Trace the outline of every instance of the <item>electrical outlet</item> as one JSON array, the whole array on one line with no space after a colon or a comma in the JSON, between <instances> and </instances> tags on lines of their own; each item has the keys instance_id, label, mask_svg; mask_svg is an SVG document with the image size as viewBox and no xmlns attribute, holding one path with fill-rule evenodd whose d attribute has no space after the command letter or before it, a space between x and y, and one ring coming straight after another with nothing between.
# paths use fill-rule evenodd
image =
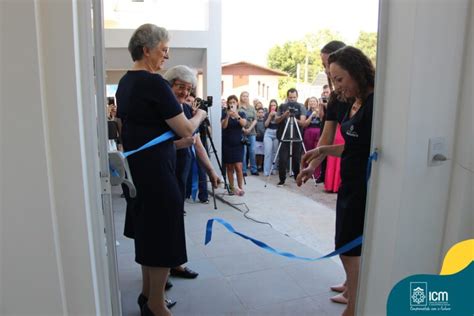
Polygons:
<instances>
[{"instance_id":1,"label":"electrical outlet","mask_svg":"<svg viewBox=\"0 0 474 316\"><path fill-rule=\"evenodd\" d=\"M443 164L443 163L446 159L447 161L446 142L445 138L441 137L434 137L429 139L428 158L428 166L435 166Z\"/></svg>"}]
</instances>

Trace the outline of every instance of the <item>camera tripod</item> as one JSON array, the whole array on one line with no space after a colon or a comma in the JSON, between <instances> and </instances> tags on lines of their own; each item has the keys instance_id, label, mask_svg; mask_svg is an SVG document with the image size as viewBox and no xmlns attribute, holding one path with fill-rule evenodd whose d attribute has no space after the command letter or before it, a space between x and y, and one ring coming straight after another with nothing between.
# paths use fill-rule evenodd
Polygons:
<instances>
[{"instance_id":1,"label":"camera tripod","mask_svg":"<svg viewBox=\"0 0 474 316\"><path fill-rule=\"evenodd\" d=\"M306 149L303 140L303 138L298 125L295 121L295 117L293 113L290 113L290 116L286 123L280 141L279 139L279 144L268 175L265 183L265 187L267 187L268 180L274 169L275 164L277 159L279 158L279 154L281 147L283 143L289 143L289 170L290 176L294 174L293 165L293 143L301 143L304 153L306 153ZM294 133L294 127L298 134L295 140ZM289 132L289 136L287 139L286 136L288 128L290 128ZM316 186L316 180L313 174L312 177Z\"/></svg>"},{"instance_id":2,"label":"camera tripod","mask_svg":"<svg viewBox=\"0 0 474 316\"><path fill-rule=\"evenodd\" d=\"M203 128L203 133L204 137L208 137L211 147L215 157L222 176L223 176L224 184L225 189L230 193L230 189L226 179L226 175L220 160L218 156L217 151L215 147L214 142L212 137L208 131L208 129L210 125L208 119L207 119L202 122ZM215 194L215 190L213 186L211 185L212 189L212 193L214 206L214 209L217 209L216 199ZM209 152L207 146L205 148L208 152L209 155Z\"/></svg>"}]
</instances>

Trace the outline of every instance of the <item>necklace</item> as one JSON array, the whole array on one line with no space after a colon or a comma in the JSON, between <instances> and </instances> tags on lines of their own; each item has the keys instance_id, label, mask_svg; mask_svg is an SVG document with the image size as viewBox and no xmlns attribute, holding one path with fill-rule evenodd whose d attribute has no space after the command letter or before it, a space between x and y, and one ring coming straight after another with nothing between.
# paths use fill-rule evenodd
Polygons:
<instances>
[{"instance_id":1,"label":"necklace","mask_svg":"<svg viewBox=\"0 0 474 316\"><path fill-rule=\"evenodd\" d=\"M356 100L352 106L352 110L354 111L358 111L360 108L362 104L361 105L361 101L357 100Z\"/></svg>"}]
</instances>

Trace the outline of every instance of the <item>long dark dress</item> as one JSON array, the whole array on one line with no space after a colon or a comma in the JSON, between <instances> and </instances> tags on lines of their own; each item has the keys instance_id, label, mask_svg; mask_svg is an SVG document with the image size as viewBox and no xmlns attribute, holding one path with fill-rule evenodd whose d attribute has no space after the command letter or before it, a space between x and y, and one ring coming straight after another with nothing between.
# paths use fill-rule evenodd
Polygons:
<instances>
[{"instance_id":1,"label":"long dark dress","mask_svg":"<svg viewBox=\"0 0 474 316\"><path fill-rule=\"evenodd\" d=\"M341 185L338 192L336 211L336 232L335 241L337 249L358 237L362 235L363 231L365 212L367 187L366 170L370 149L373 105L373 94L370 94L356 113L351 117L349 117L351 108L349 106L342 121L341 128L342 135L345 141L344 151L341 156ZM342 254L349 256L361 256L361 245L349 251Z\"/></svg>"},{"instance_id":2,"label":"long dark dress","mask_svg":"<svg viewBox=\"0 0 474 316\"><path fill-rule=\"evenodd\" d=\"M243 145L241 141L243 136L242 127L237 119L229 118L227 128L222 129L222 160L224 164L243 162ZM246 116L244 112L239 112L240 119L246 119ZM226 111L222 111L222 116L221 120L225 118L227 115Z\"/></svg>"},{"instance_id":3,"label":"long dark dress","mask_svg":"<svg viewBox=\"0 0 474 316\"><path fill-rule=\"evenodd\" d=\"M127 207L125 235L135 240L135 261L141 265L155 267L174 267L187 262L184 226L184 221L182 213L183 200L175 173L176 150L172 139L129 156L128 161L132 177L137 190L137 196ZM165 120L174 117L183 112L168 84L160 75L150 73L146 71L129 71L121 78L116 95L118 106L118 115L123 121L122 133L124 150L129 151L139 147L170 129Z\"/></svg>"},{"instance_id":4,"label":"long dark dress","mask_svg":"<svg viewBox=\"0 0 474 316\"><path fill-rule=\"evenodd\" d=\"M184 202L188 177L190 173L192 160L192 156L191 147L182 148L177 150L176 168L175 173L176 171L176 176L178 180L178 184L183 198L183 202ZM183 104L183 111L188 119L192 119L192 111L191 107L187 104ZM176 140L180 139L178 136ZM183 205L183 212L184 210L184 203Z\"/></svg>"}]
</instances>

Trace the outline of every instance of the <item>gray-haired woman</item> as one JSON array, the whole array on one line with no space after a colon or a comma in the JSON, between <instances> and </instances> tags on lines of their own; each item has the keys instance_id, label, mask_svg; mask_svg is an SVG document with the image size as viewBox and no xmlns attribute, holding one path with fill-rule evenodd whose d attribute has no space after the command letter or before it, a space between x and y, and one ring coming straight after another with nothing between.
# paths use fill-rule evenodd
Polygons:
<instances>
[{"instance_id":1,"label":"gray-haired woman","mask_svg":"<svg viewBox=\"0 0 474 316\"><path fill-rule=\"evenodd\" d=\"M187 261L184 227L182 212L183 201L175 174L176 149L172 139L159 144L131 155L128 159L130 169L137 191L137 196L133 201L128 198L125 228L125 236L135 239L135 261L142 266L143 288L138 300L143 315L171 315L165 303L164 290L169 268L181 265ZM130 40L128 49L134 62L133 68L121 78L116 95L119 116L123 122L122 134L124 150L129 151L137 148L171 129L180 137L190 137L207 115L204 111L198 110L193 118L187 120L168 83L156 72L161 69L165 60L169 58L168 33L165 29L152 24L144 24L135 31Z\"/></svg>"},{"instance_id":2,"label":"gray-haired woman","mask_svg":"<svg viewBox=\"0 0 474 316\"><path fill-rule=\"evenodd\" d=\"M176 175L183 199L183 214L184 212L184 203L187 179L192 167L192 154L191 147L194 145L196 157L207 172L212 184L216 189L220 182L220 178L214 170L205 149L197 132L192 137L180 138L174 141L176 148ZM182 108L184 113L189 120L193 117L193 109L190 105L186 103L186 99L195 88L197 73L196 71L184 65L179 65L169 69L163 76L170 84L171 88ZM192 279L197 277L198 273L193 271L187 267L181 266L177 266L170 269L171 276L184 277L182 278Z\"/></svg>"}]
</instances>

